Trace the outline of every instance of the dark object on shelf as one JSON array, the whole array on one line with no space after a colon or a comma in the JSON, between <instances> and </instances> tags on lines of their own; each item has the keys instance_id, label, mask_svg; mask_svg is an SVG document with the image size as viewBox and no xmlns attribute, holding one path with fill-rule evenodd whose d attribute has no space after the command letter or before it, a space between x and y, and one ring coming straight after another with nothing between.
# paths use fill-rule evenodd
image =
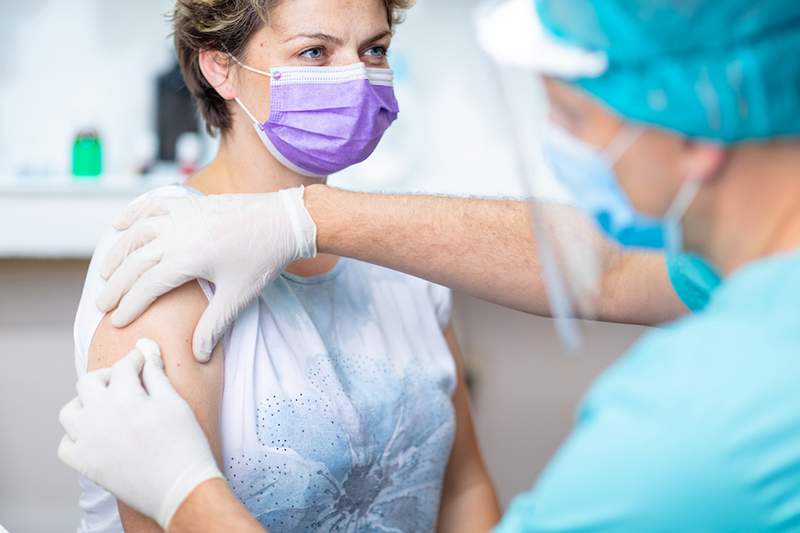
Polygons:
<instances>
[{"instance_id":1,"label":"dark object on shelf","mask_svg":"<svg viewBox=\"0 0 800 533\"><path fill-rule=\"evenodd\" d=\"M172 69L158 77L157 84L157 122L158 144L158 160L163 161L174 162L176 158L176 144L179 137L184 133L188 132L199 133L199 120L197 110L192 98L184 82L179 66L176 62Z\"/></svg>"}]
</instances>

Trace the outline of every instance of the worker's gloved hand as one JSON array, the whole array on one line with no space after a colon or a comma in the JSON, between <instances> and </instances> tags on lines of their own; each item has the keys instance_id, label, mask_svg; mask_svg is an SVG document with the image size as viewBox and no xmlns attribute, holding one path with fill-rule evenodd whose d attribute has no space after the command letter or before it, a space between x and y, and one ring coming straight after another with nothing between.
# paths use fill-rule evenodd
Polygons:
<instances>
[{"instance_id":1,"label":"worker's gloved hand","mask_svg":"<svg viewBox=\"0 0 800 533\"><path fill-rule=\"evenodd\" d=\"M165 374L159 348L155 342L143 339L138 342L135 349L111 368L89 373L77 382L78 395L60 411L59 419L66 433L58 449L59 458L84 476L99 484L136 510L156 520L163 529L167 531L171 519L179 507L195 488L206 480L222 477L205 436L190 407L176 392Z\"/></svg>"},{"instance_id":2,"label":"worker's gloved hand","mask_svg":"<svg viewBox=\"0 0 800 533\"><path fill-rule=\"evenodd\" d=\"M108 281L96 304L105 313L118 306L111 319L115 326L124 327L136 319L160 296L194 279L204 279L215 284L215 294L198 324L193 341L193 351L199 362L207 362L221 336L243 308L292 261L316 256L316 226L304 206L303 187L268 194L224 195L186 198L152 198L132 205L113 223L117 230L126 230L106 258L100 273Z\"/></svg>"}]
</instances>

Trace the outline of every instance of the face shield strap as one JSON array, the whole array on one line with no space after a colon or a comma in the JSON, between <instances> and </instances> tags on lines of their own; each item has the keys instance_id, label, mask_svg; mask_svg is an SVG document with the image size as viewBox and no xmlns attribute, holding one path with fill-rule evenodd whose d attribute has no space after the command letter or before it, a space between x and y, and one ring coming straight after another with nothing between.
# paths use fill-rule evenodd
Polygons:
<instances>
[{"instance_id":1,"label":"face shield strap","mask_svg":"<svg viewBox=\"0 0 800 533\"><path fill-rule=\"evenodd\" d=\"M673 256L677 255L683 252L683 227L682 222L684 217L694 201L702 186L702 180L690 176L683 184L664 217L666 245L668 253Z\"/></svg>"},{"instance_id":2,"label":"face shield strap","mask_svg":"<svg viewBox=\"0 0 800 533\"><path fill-rule=\"evenodd\" d=\"M614 166L624 155L639 139L644 132L641 128L632 126L625 124L620 131L606 148L604 152L610 164Z\"/></svg>"},{"instance_id":3,"label":"face shield strap","mask_svg":"<svg viewBox=\"0 0 800 533\"><path fill-rule=\"evenodd\" d=\"M491 78L494 82L499 96L499 103L503 110L500 114L505 120L517 172L523 181L526 193L529 198L529 209L531 224L531 229L536 241L536 253L540 259L539 263L540 273L548 297L555 331L567 353L576 353L583 347L583 339L576 319L578 314L576 310L566 276L562 270L556 241L553 237L545 206L537 200L538 191L530 179L526 179L533 170L526 154L534 148L523 141L527 138L527 128L521 128L518 122L514 120L515 114L514 98L508 89L502 68L493 62L488 63L494 74Z\"/></svg>"},{"instance_id":4,"label":"face shield strap","mask_svg":"<svg viewBox=\"0 0 800 533\"><path fill-rule=\"evenodd\" d=\"M605 242L597 231L594 221L563 203L564 192L542 165L541 154L542 126L547 116L531 106L533 96L537 94L544 96L539 75L542 71L520 63L503 61L489 50L489 60L486 65L492 70L489 78L495 86L498 106L498 118L502 120L516 171L529 201L531 230L536 242L534 253L538 258L536 275L543 281L548 298L554 327L565 353L575 353L583 348L584 342L580 318L591 319L595 317L597 295L603 274L600 270L605 266L602 255L607 249L598 246ZM641 133L625 129L608 145L621 154L635 141ZM518 0L518 6L532 7L533 3L528 0ZM494 28L493 35L501 35L508 30ZM595 148L595 153L600 153L602 149Z\"/></svg>"},{"instance_id":5,"label":"face shield strap","mask_svg":"<svg viewBox=\"0 0 800 533\"><path fill-rule=\"evenodd\" d=\"M543 207L537 205L536 200L531 200L530 211L534 235L536 240L537 253L541 259L540 264L541 273L550 306L554 327L564 349L568 353L575 353L581 350L583 346L583 337L576 321L578 317L570 290L564 273L561 269L555 242L549 229Z\"/></svg>"}]
</instances>

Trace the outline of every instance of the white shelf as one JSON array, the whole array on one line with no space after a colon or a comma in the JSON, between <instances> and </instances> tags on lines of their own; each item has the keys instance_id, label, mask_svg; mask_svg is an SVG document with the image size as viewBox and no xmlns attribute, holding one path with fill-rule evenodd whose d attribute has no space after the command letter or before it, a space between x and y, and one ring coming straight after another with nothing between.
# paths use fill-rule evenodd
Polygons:
<instances>
[{"instance_id":1,"label":"white shelf","mask_svg":"<svg viewBox=\"0 0 800 533\"><path fill-rule=\"evenodd\" d=\"M167 183L179 181L176 174L146 178L115 176L96 181L80 181L63 178L20 180L0 177L0 259L21 258L52 259L86 259L90 257L98 239L116 215L132 200L146 191Z\"/></svg>"}]
</instances>

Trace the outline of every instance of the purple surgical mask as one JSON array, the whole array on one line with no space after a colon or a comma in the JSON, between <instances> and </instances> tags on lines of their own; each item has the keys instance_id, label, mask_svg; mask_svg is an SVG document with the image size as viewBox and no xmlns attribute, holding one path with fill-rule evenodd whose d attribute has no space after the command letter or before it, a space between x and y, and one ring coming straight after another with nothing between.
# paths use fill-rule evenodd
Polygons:
<instances>
[{"instance_id":1,"label":"purple surgical mask","mask_svg":"<svg viewBox=\"0 0 800 533\"><path fill-rule=\"evenodd\" d=\"M243 69L271 78L271 109L268 121L261 123L237 97L237 102L252 120L259 136L270 153L287 168L308 177L323 178L363 161L372 154L385 132L398 116L399 108L394 94L392 69L368 68L362 63L339 67L277 67L265 72L245 65L233 58Z\"/></svg>"}]
</instances>

